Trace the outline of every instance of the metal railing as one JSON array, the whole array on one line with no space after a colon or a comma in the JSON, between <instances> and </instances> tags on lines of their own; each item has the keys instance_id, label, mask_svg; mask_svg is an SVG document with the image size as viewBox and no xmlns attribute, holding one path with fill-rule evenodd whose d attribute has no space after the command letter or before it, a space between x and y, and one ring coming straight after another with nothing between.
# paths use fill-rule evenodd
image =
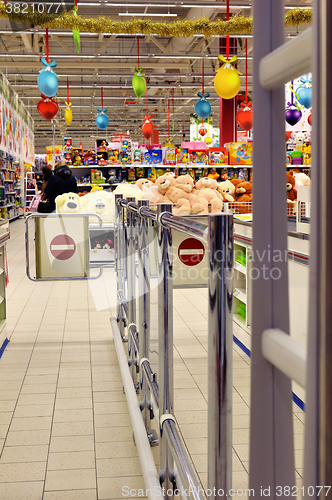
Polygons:
<instances>
[{"instance_id":1,"label":"metal railing","mask_svg":"<svg viewBox=\"0 0 332 500\"><path fill-rule=\"evenodd\" d=\"M117 319L112 317L111 321L120 365L124 363L124 341L128 340L128 356L125 367L121 366L121 371L126 373L123 380L131 415L137 414L137 407L141 410L141 422L132 419L135 441L143 441L140 433L144 432L144 451L138 447L139 456L145 456L141 463L148 498L155 499L156 475L151 470L151 445L159 444L159 467L158 482L163 488L165 498L171 498L177 489L181 497L202 500L203 491L181 439L174 412L173 361L173 290L172 231L177 230L203 241L208 245L208 267L209 271L208 290L209 369L208 392L208 488L217 491L216 499L231 489L232 452L232 321L233 267L233 216L229 214L212 214L207 217L207 225L171 214L172 205L159 204L157 210L149 209L149 201L142 200L136 206L131 199L123 200L119 194L116 198L116 227L115 252L118 299ZM155 225L158 251L158 333L159 361L158 384L149 359L150 345L150 291L149 248L151 244L151 224ZM138 270L138 322L135 315L136 304L136 266ZM151 430L151 418L157 421L158 435ZM133 386L140 396L132 398ZM128 325L126 336L124 328ZM135 255L137 249L137 266ZM126 387L130 380L130 388Z\"/></svg>"}]
</instances>

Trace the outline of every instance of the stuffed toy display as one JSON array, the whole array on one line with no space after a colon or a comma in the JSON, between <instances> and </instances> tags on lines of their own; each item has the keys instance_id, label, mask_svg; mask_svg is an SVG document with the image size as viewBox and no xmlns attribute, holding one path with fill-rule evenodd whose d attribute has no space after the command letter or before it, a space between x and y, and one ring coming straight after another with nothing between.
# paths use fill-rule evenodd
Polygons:
<instances>
[{"instance_id":1,"label":"stuffed toy display","mask_svg":"<svg viewBox=\"0 0 332 500\"><path fill-rule=\"evenodd\" d=\"M223 199L222 195L218 192L217 187L218 189L218 184L216 180L206 177L196 182L195 192L198 196L199 200L204 199L210 204L211 209L211 213L217 213L222 211L223 205Z\"/></svg>"},{"instance_id":2,"label":"stuffed toy display","mask_svg":"<svg viewBox=\"0 0 332 500\"><path fill-rule=\"evenodd\" d=\"M295 188L295 183L296 181L292 171L287 171L286 174L286 181L287 199L287 203L293 203L296 201L297 197L297 191Z\"/></svg>"},{"instance_id":3,"label":"stuffed toy display","mask_svg":"<svg viewBox=\"0 0 332 500\"><path fill-rule=\"evenodd\" d=\"M65 193L61 195L60 195L55 198L56 210L57 213L79 213L81 210L80 200L81 198L75 193Z\"/></svg>"},{"instance_id":4,"label":"stuffed toy display","mask_svg":"<svg viewBox=\"0 0 332 500\"><path fill-rule=\"evenodd\" d=\"M294 174L295 182L295 190L297 190L299 186L308 186L311 184L311 180L309 176L304 173L301 172L299 173Z\"/></svg>"},{"instance_id":5,"label":"stuffed toy display","mask_svg":"<svg viewBox=\"0 0 332 500\"><path fill-rule=\"evenodd\" d=\"M153 184L154 183L150 180L145 178L141 178L137 180L135 184L140 189L143 191L143 186L148 188L152 186Z\"/></svg>"},{"instance_id":6,"label":"stuffed toy display","mask_svg":"<svg viewBox=\"0 0 332 500\"><path fill-rule=\"evenodd\" d=\"M184 202L184 200L181 200L181 204L177 211L177 215L191 215L189 214L201 215L207 213L208 205L204 199L199 200L197 194L193 194L194 192L194 179L188 174L178 176L176 179L176 187L183 191L189 198L187 203Z\"/></svg>"},{"instance_id":7,"label":"stuffed toy display","mask_svg":"<svg viewBox=\"0 0 332 500\"><path fill-rule=\"evenodd\" d=\"M101 196L102 192L96 193L89 198L89 202L85 209L85 213L95 213L101 217L103 224L109 224L115 221L113 216L112 218L112 207L111 202L107 200L104 196ZM97 217L89 217L91 223L98 223Z\"/></svg>"},{"instance_id":8,"label":"stuffed toy display","mask_svg":"<svg viewBox=\"0 0 332 500\"><path fill-rule=\"evenodd\" d=\"M230 202L234 202L235 200L235 185L229 180L228 180L218 183L218 187L217 189L219 193L223 196L223 201Z\"/></svg>"},{"instance_id":9,"label":"stuffed toy display","mask_svg":"<svg viewBox=\"0 0 332 500\"><path fill-rule=\"evenodd\" d=\"M241 182L237 184L237 186L235 190L236 202L245 203L251 202L252 200L252 182L250 181L241 181Z\"/></svg>"}]
</instances>

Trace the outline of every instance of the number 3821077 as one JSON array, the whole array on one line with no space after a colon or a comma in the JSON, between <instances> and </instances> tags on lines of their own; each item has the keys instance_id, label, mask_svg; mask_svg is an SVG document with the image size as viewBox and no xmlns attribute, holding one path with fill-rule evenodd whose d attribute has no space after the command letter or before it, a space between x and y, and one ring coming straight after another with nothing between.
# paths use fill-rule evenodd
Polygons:
<instances>
[{"instance_id":1,"label":"number 3821077","mask_svg":"<svg viewBox=\"0 0 332 500\"><path fill-rule=\"evenodd\" d=\"M57 14L61 6L61 2L57 3L53 3L49 2L45 3L37 2L7 2L6 7L6 13L11 14L22 14L37 13L37 12L41 14L44 13L46 14L53 13Z\"/></svg>"}]
</instances>

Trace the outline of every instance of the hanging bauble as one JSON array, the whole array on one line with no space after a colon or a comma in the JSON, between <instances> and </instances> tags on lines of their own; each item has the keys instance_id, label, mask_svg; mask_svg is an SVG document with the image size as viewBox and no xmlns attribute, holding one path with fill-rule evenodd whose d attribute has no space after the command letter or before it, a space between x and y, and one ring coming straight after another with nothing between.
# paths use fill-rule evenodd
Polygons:
<instances>
[{"instance_id":1,"label":"hanging bauble","mask_svg":"<svg viewBox=\"0 0 332 500\"><path fill-rule=\"evenodd\" d=\"M58 110L58 105L56 101L42 94L42 99L38 102L37 106L37 110L42 117L47 120L51 120L57 114Z\"/></svg>"},{"instance_id":2,"label":"hanging bauble","mask_svg":"<svg viewBox=\"0 0 332 500\"><path fill-rule=\"evenodd\" d=\"M67 125L68 126L70 126L72 122L73 116L72 117L71 103L68 103L66 102L67 107L64 114L64 118Z\"/></svg>"},{"instance_id":3,"label":"hanging bauble","mask_svg":"<svg viewBox=\"0 0 332 500\"><path fill-rule=\"evenodd\" d=\"M80 51L80 30L76 28L73 28L72 30L74 42L76 49L79 54ZM73 10L73 17L74 19L77 18L78 14L78 9L77 5L76 5Z\"/></svg>"},{"instance_id":4,"label":"hanging bauble","mask_svg":"<svg viewBox=\"0 0 332 500\"><path fill-rule=\"evenodd\" d=\"M213 141L212 140L212 139L209 135L204 138L204 142L208 145L211 145Z\"/></svg>"},{"instance_id":5,"label":"hanging bauble","mask_svg":"<svg viewBox=\"0 0 332 500\"><path fill-rule=\"evenodd\" d=\"M98 128L102 130L106 129L109 123L109 119L106 113L107 112L107 108L101 109L102 108L97 108L99 112L99 113L96 118L96 124Z\"/></svg>"},{"instance_id":6,"label":"hanging bauble","mask_svg":"<svg viewBox=\"0 0 332 500\"><path fill-rule=\"evenodd\" d=\"M288 107L286 109L285 114L285 118L287 123L292 126L296 125L302 117L302 113L294 104L288 103Z\"/></svg>"},{"instance_id":7,"label":"hanging bauble","mask_svg":"<svg viewBox=\"0 0 332 500\"><path fill-rule=\"evenodd\" d=\"M138 69L139 68L135 67L135 74L133 75L132 82L132 86L136 96L139 99L144 93L146 89L146 79L143 73L142 72L142 68Z\"/></svg>"},{"instance_id":8,"label":"hanging bauble","mask_svg":"<svg viewBox=\"0 0 332 500\"><path fill-rule=\"evenodd\" d=\"M207 131L207 126L206 128L205 124L202 124L199 129L198 131L201 136L204 137L206 135Z\"/></svg>"},{"instance_id":9,"label":"hanging bauble","mask_svg":"<svg viewBox=\"0 0 332 500\"><path fill-rule=\"evenodd\" d=\"M41 93L48 97L52 97L55 96L58 90L58 76L53 70L57 65L56 61L53 61L49 64L44 57L40 60L45 67L40 70L37 82Z\"/></svg>"},{"instance_id":10,"label":"hanging bauble","mask_svg":"<svg viewBox=\"0 0 332 500\"><path fill-rule=\"evenodd\" d=\"M211 107L210 102L206 99L210 96L209 92L203 95L200 91L196 94L201 98L196 102L195 107L195 112L199 118L204 119L208 118L210 116L211 112Z\"/></svg>"},{"instance_id":11,"label":"hanging bauble","mask_svg":"<svg viewBox=\"0 0 332 500\"><path fill-rule=\"evenodd\" d=\"M308 109L311 107L312 99L312 79L302 78L300 79L301 85L296 90L295 94L297 98L297 101L303 106Z\"/></svg>"},{"instance_id":12,"label":"hanging bauble","mask_svg":"<svg viewBox=\"0 0 332 500\"><path fill-rule=\"evenodd\" d=\"M152 134L153 129L153 125L151 121L150 120L150 115L146 115L145 118L145 120L142 126L142 132L144 136L146 139L150 139Z\"/></svg>"},{"instance_id":13,"label":"hanging bauble","mask_svg":"<svg viewBox=\"0 0 332 500\"><path fill-rule=\"evenodd\" d=\"M310 114L307 119L309 124L310 126L311 124L312 118L312 114Z\"/></svg>"},{"instance_id":14,"label":"hanging bauble","mask_svg":"<svg viewBox=\"0 0 332 500\"><path fill-rule=\"evenodd\" d=\"M242 102L240 105L240 108L237 113L236 115L236 119L238 124L243 130L248 131L252 129L253 115L251 103L251 101L250 101L246 104Z\"/></svg>"},{"instance_id":15,"label":"hanging bauble","mask_svg":"<svg viewBox=\"0 0 332 500\"><path fill-rule=\"evenodd\" d=\"M236 96L240 89L241 84L239 76L240 72L231 64L237 62L237 57L235 56L230 60L225 59L223 55L219 55L218 58L220 61L224 63L217 71L214 81L214 86L216 91L219 96L225 99L230 99Z\"/></svg>"},{"instance_id":16,"label":"hanging bauble","mask_svg":"<svg viewBox=\"0 0 332 500\"><path fill-rule=\"evenodd\" d=\"M286 142L290 139L291 135L292 132L290 131L286 131L285 134L286 138Z\"/></svg>"}]
</instances>

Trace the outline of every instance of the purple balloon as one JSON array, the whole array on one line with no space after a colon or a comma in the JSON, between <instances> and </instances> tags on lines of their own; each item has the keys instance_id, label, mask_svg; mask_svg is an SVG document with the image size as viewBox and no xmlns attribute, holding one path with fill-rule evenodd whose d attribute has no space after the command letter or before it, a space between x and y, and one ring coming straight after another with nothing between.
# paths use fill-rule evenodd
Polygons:
<instances>
[{"instance_id":1,"label":"purple balloon","mask_svg":"<svg viewBox=\"0 0 332 500\"><path fill-rule=\"evenodd\" d=\"M292 126L296 125L298 123L302 116L302 112L293 105L290 106L290 107L286 109L285 116L285 118L288 124Z\"/></svg>"}]
</instances>

